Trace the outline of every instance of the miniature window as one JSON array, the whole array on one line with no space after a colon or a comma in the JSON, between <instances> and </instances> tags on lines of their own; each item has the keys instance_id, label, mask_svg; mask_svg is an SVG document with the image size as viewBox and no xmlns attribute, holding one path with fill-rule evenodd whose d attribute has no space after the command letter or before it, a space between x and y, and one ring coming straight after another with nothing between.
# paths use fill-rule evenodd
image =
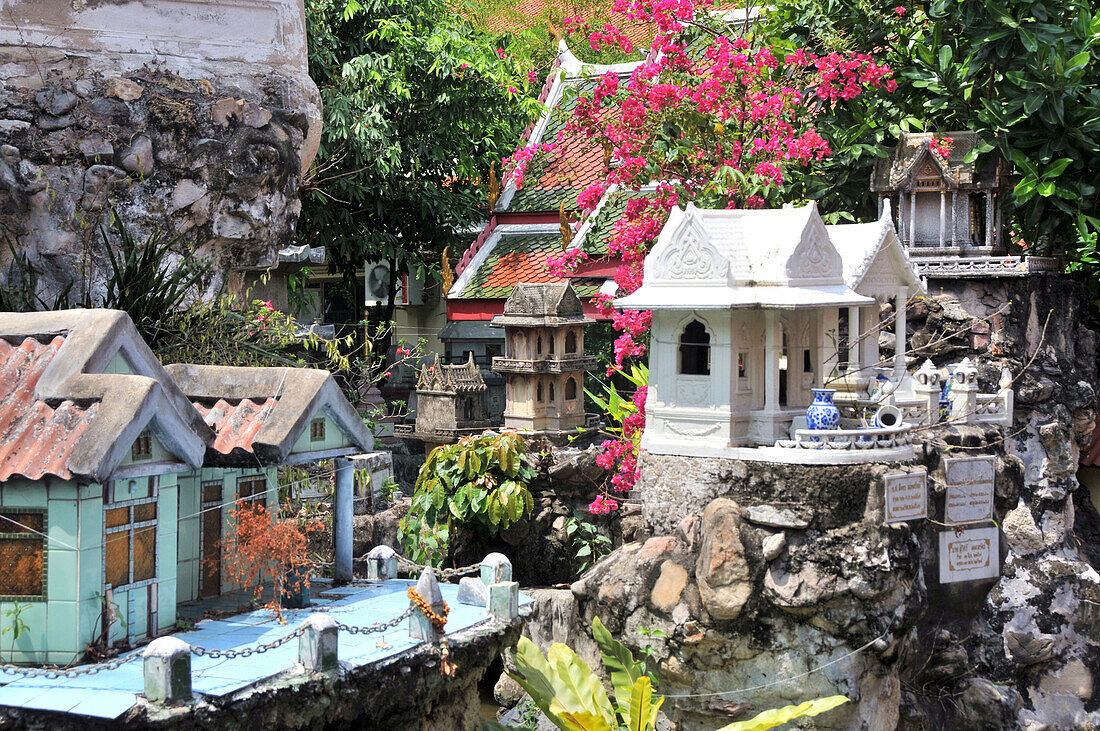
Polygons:
<instances>
[{"instance_id":1,"label":"miniature window","mask_svg":"<svg viewBox=\"0 0 1100 731\"><path fill-rule=\"evenodd\" d=\"M536 354L542 354L543 350L543 346L542 335L538 335L536 343Z\"/></svg>"},{"instance_id":2,"label":"miniature window","mask_svg":"<svg viewBox=\"0 0 1100 731\"><path fill-rule=\"evenodd\" d=\"M812 360L811 349L803 349L803 373L813 373L814 371Z\"/></svg>"},{"instance_id":3,"label":"miniature window","mask_svg":"<svg viewBox=\"0 0 1100 731\"><path fill-rule=\"evenodd\" d=\"M680 373L687 375L710 375L710 337L701 321L693 320L685 328L680 338Z\"/></svg>"},{"instance_id":4,"label":"miniature window","mask_svg":"<svg viewBox=\"0 0 1100 731\"><path fill-rule=\"evenodd\" d=\"M740 378L745 378L747 373L746 367L747 361L747 354L744 352L738 352L737 357L737 376Z\"/></svg>"},{"instance_id":5,"label":"miniature window","mask_svg":"<svg viewBox=\"0 0 1100 731\"><path fill-rule=\"evenodd\" d=\"M553 355L555 352L556 336L551 332L549 339L548 348L548 352Z\"/></svg>"},{"instance_id":6,"label":"miniature window","mask_svg":"<svg viewBox=\"0 0 1100 731\"><path fill-rule=\"evenodd\" d=\"M567 379L565 386L565 396L566 400L575 400L577 397L577 381L571 377Z\"/></svg>"},{"instance_id":7,"label":"miniature window","mask_svg":"<svg viewBox=\"0 0 1100 731\"><path fill-rule=\"evenodd\" d=\"M544 393L543 384L541 380L537 383L536 396L536 401L540 403L544 401Z\"/></svg>"},{"instance_id":8,"label":"miniature window","mask_svg":"<svg viewBox=\"0 0 1100 731\"><path fill-rule=\"evenodd\" d=\"M552 380L549 384L549 400L552 404L556 401L555 390L555 385Z\"/></svg>"},{"instance_id":9,"label":"miniature window","mask_svg":"<svg viewBox=\"0 0 1100 731\"><path fill-rule=\"evenodd\" d=\"M577 353L577 337L575 331L570 331L566 334L565 345L565 352L569 354Z\"/></svg>"},{"instance_id":10,"label":"miniature window","mask_svg":"<svg viewBox=\"0 0 1100 731\"><path fill-rule=\"evenodd\" d=\"M151 441L151 436L148 431L144 431L137 437L132 445L131 452L131 456L134 461L148 460L152 458Z\"/></svg>"},{"instance_id":11,"label":"miniature window","mask_svg":"<svg viewBox=\"0 0 1100 731\"><path fill-rule=\"evenodd\" d=\"M237 483L238 492L237 497L237 501L245 501L251 505L257 505L266 507L267 485L266 477L262 476L257 476L249 478L239 479Z\"/></svg>"},{"instance_id":12,"label":"miniature window","mask_svg":"<svg viewBox=\"0 0 1100 731\"><path fill-rule=\"evenodd\" d=\"M13 599L45 598L45 566L46 516L44 511L2 510L0 514L0 594Z\"/></svg>"},{"instance_id":13,"label":"miniature window","mask_svg":"<svg viewBox=\"0 0 1100 731\"><path fill-rule=\"evenodd\" d=\"M127 501L123 504L109 503L104 512L104 552L105 582L113 589L155 580L156 576L157 499L155 494L150 497Z\"/></svg>"},{"instance_id":14,"label":"miniature window","mask_svg":"<svg viewBox=\"0 0 1100 731\"><path fill-rule=\"evenodd\" d=\"M325 437L325 420L322 416L311 420L310 431L310 442L324 441Z\"/></svg>"}]
</instances>

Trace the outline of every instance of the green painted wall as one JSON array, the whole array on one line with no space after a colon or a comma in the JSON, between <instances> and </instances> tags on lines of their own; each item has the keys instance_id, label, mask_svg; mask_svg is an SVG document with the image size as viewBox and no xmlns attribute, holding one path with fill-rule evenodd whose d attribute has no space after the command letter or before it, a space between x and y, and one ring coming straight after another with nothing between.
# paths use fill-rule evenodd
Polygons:
<instances>
[{"instance_id":1,"label":"green painted wall","mask_svg":"<svg viewBox=\"0 0 1100 731\"><path fill-rule=\"evenodd\" d=\"M299 453L321 451L352 446L352 442L326 413L315 414L315 418L323 418L325 423L325 430L324 439L316 441L311 440L311 429L309 424L293 446L292 453Z\"/></svg>"},{"instance_id":2,"label":"green painted wall","mask_svg":"<svg viewBox=\"0 0 1100 731\"><path fill-rule=\"evenodd\" d=\"M202 572L202 510L208 510L201 507L202 482L222 481L222 497L220 505L215 509L221 514L221 534L224 541L230 530L229 512L238 493L237 482L264 476L267 482L267 504L270 510L278 504L277 483L277 467L245 469L204 468L198 471L180 474L179 479L180 489L178 494L179 524L177 545L178 575L176 600L181 603L198 599ZM227 580L223 571L221 591L225 592L234 589Z\"/></svg>"}]
</instances>

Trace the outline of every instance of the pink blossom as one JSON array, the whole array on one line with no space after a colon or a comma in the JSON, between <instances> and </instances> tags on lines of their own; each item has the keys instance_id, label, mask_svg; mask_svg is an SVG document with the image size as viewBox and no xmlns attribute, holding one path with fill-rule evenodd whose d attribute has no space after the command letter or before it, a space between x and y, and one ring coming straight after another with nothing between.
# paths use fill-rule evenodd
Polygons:
<instances>
[{"instance_id":1,"label":"pink blossom","mask_svg":"<svg viewBox=\"0 0 1100 731\"><path fill-rule=\"evenodd\" d=\"M902 6L898 6L894 8L895 15L902 16L906 14L906 8Z\"/></svg>"}]
</instances>

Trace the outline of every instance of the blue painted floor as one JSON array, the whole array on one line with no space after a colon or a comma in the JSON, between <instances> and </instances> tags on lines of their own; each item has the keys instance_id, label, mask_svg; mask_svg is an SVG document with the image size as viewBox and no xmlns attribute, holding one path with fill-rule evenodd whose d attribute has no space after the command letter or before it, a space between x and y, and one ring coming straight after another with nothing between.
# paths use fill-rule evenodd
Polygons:
<instances>
[{"instance_id":1,"label":"blue painted floor","mask_svg":"<svg viewBox=\"0 0 1100 731\"><path fill-rule=\"evenodd\" d=\"M249 647L281 638L294 631L310 613L324 612L340 623L358 627L387 621L403 613L410 606L405 590L416 581L393 580L384 582L364 583L325 590L308 609L284 611L287 625L276 624L270 611L259 610L222 619L200 621L193 630L174 635L191 645L220 650ZM66 712L114 720L135 705L137 695L143 692L142 662L140 658L114 669L74 678L20 678L0 687L0 706ZM192 683L194 692L213 697L234 693L287 670L297 662L298 640L293 640L277 648L245 658L217 659L192 655ZM409 637L409 619L384 633L359 634L339 633L338 659L356 667L394 656L422 642ZM446 627L448 634L471 627L488 619L486 609L457 603L458 585L444 583L439 585L450 610ZM531 598L521 595L520 606L533 602Z\"/></svg>"}]
</instances>

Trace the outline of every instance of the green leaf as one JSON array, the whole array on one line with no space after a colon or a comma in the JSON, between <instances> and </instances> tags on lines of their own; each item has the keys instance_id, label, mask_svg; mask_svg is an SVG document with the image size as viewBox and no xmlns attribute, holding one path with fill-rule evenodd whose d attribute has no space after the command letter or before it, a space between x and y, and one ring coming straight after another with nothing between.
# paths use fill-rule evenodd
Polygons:
<instances>
[{"instance_id":1,"label":"green leaf","mask_svg":"<svg viewBox=\"0 0 1100 731\"><path fill-rule=\"evenodd\" d=\"M784 724L794 719L815 716L835 708L850 701L844 695L835 695L829 697L819 698L796 705L791 705L776 709L767 710L746 721L736 722L723 727L717 731L764 731Z\"/></svg>"},{"instance_id":2,"label":"green leaf","mask_svg":"<svg viewBox=\"0 0 1100 731\"><path fill-rule=\"evenodd\" d=\"M597 615L592 622L592 634L599 648L604 665L609 672L617 708L622 715L628 714L630 700L635 682L645 675L645 662L636 661L630 650L611 635Z\"/></svg>"}]
</instances>

